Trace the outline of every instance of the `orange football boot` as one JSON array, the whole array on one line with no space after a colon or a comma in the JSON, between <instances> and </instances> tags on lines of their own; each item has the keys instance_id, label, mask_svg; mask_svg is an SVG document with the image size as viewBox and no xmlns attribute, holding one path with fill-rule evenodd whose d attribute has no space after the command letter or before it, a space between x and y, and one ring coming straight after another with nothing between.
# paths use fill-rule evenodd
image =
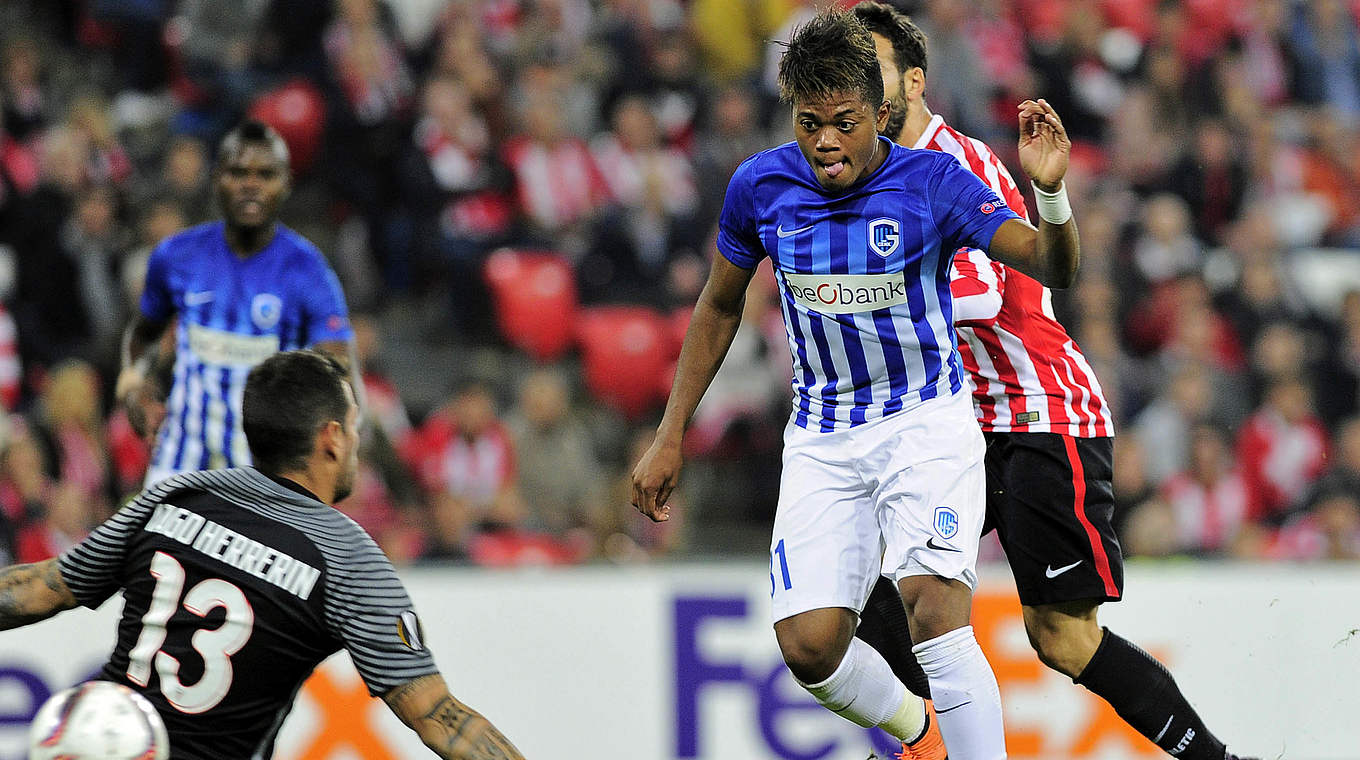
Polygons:
<instances>
[{"instance_id":1,"label":"orange football boot","mask_svg":"<svg viewBox=\"0 0 1360 760\"><path fill-rule=\"evenodd\" d=\"M938 722L932 700L925 700L926 714L926 729L919 739L909 744L905 742L902 747L902 752L895 757L899 760L948 760L946 748L938 726Z\"/></svg>"}]
</instances>

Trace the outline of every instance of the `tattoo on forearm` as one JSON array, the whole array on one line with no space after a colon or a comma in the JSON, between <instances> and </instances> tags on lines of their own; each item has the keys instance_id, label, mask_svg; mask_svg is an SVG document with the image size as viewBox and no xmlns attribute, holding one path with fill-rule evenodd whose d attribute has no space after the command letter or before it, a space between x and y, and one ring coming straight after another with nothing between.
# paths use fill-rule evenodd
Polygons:
<instances>
[{"instance_id":1,"label":"tattoo on forearm","mask_svg":"<svg viewBox=\"0 0 1360 760\"><path fill-rule=\"evenodd\" d=\"M50 562L43 565L42 579L47 588L61 598L66 599L70 597L70 591L60 573L60 565L56 562Z\"/></svg>"},{"instance_id":2,"label":"tattoo on forearm","mask_svg":"<svg viewBox=\"0 0 1360 760\"><path fill-rule=\"evenodd\" d=\"M18 566L6 570L0 574L0 627L8 628L13 626L7 625L7 620L22 614L22 609L15 597L15 588L21 588L31 574L31 570L24 566Z\"/></svg>"},{"instance_id":3,"label":"tattoo on forearm","mask_svg":"<svg viewBox=\"0 0 1360 760\"><path fill-rule=\"evenodd\" d=\"M44 619L62 610L74 607L77 603L61 576L58 563L55 559L39 563L12 566L0 570L0 630L6 630Z\"/></svg>"},{"instance_id":4,"label":"tattoo on forearm","mask_svg":"<svg viewBox=\"0 0 1360 760\"><path fill-rule=\"evenodd\" d=\"M440 744L441 756L474 760L523 760L523 756L492 724L474 710L447 696L442 699L423 717L439 724L447 733Z\"/></svg>"},{"instance_id":5,"label":"tattoo on forearm","mask_svg":"<svg viewBox=\"0 0 1360 760\"><path fill-rule=\"evenodd\" d=\"M393 690L383 698L390 705L399 705L413 694L427 687L426 678L422 677L409 681Z\"/></svg>"},{"instance_id":6,"label":"tattoo on forearm","mask_svg":"<svg viewBox=\"0 0 1360 760\"><path fill-rule=\"evenodd\" d=\"M461 733L468 722L475 714L471 709L458 703L451 697L445 696L422 718L434 721L447 729L456 736Z\"/></svg>"}]
</instances>

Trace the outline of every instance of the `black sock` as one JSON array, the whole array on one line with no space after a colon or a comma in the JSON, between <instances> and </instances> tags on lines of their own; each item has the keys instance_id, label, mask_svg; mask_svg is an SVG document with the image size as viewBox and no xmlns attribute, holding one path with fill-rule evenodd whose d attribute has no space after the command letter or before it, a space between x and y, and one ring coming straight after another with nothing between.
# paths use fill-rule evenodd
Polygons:
<instances>
[{"instance_id":1,"label":"black sock","mask_svg":"<svg viewBox=\"0 0 1360 760\"><path fill-rule=\"evenodd\" d=\"M1180 760L1225 760L1225 746L1204 727L1202 720L1181 693L1172 676L1160 662L1144 651L1106 628L1097 650L1075 681L1107 701L1128 724L1168 753Z\"/></svg>"},{"instance_id":2,"label":"black sock","mask_svg":"<svg viewBox=\"0 0 1360 760\"><path fill-rule=\"evenodd\" d=\"M911 692L925 699L930 699L929 681L911 650L913 644L908 625L908 619L899 591L891 580L880 577L871 592L860 620L860 624L855 635L878 651L888 663L893 672Z\"/></svg>"}]
</instances>

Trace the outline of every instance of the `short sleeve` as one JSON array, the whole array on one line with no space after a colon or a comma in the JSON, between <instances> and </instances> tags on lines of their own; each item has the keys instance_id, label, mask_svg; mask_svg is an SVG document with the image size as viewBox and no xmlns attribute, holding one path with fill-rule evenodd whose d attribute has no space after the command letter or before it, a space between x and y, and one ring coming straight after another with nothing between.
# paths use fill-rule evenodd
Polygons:
<instances>
[{"instance_id":1,"label":"short sleeve","mask_svg":"<svg viewBox=\"0 0 1360 760\"><path fill-rule=\"evenodd\" d=\"M942 160L938 161L930 186L930 205L935 224L944 242L944 248L952 252L963 247L987 249L995 232L1005 221L1018 218L998 194L951 157L942 154Z\"/></svg>"},{"instance_id":2,"label":"short sleeve","mask_svg":"<svg viewBox=\"0 0 1360 760\"><path fill-rule=\"evenodd\" d=\"M424 638L423 630L407 593L390 562L369 536L356 528L355 551L341 564L331 567L326 581L325 620L331 634L342 643L371 694L377 697L410 680L438 672Z\"/></svg>"},{"instance_id":3,"label":"short sleeve","mask_svg":"<svg viewBox=\"0 0 1360 760\"><path fill-rule=\"evenodd\" d=\"M169 263L170 253L167 241L157 246L149 257L145 280L140 302L140 310L143 317L152 322L161 323L168 321L174 314L175 306L169 280Z\"/></svg>"},{"instance_id":4,"label":"short sleeve","mask_svg":"<svg viewBox=\"0 0 1360 760\"><path fill-rule=\"evenodd\" d=\"M735 265L743 269L754 269L767 254L758 235L754 198L754 156L739 165L729 182L720 216L717 240L717 247L720 253Z\"/></svg>"},{"instance_id":5,"label":"short sleeve","mask_svg":"<svg viewBox=\"0 0 1360 760\"><path fill-rule=\"evenodd\" d=\"M310 346L326 341L348 341L354 337L342 288L335 272L317 253L313 262L315 270L313 276L306 278L302 284L303 299L305 310L306 344Z\"/></svg>"},{"instance_id":6,"label":"short sleeve","mask_svg":"<svg viewBox=\"0 0 1360 760\"><path fill-rule=\"evenodd\" d=\"M84 606L95 609L122 587L122 572L129 542L148 520L156 503L148 491L139 496L98 527L80 543L64 552L58 560L61 576L78 602ZM162 489L156 488L155 492L160 493Z\"/></svg>"}]
</instances>

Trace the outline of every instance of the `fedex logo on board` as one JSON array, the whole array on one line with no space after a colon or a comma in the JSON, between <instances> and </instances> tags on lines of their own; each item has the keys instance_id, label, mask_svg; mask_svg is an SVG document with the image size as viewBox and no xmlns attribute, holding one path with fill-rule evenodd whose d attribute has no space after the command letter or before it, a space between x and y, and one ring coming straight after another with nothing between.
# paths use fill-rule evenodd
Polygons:
<instances>
[{"instance_id":1,"label":"fedex logo on board","mask_svg":"<svg viewBox=\"0 0 1360 760\"><path fill-rule=\"evenodd\" d=\"M675 739L674 757L682 760L775 757L790 760L862 760L870 751L887 758L901 748L884 731L860 729L820 707L794 683L774 648L773 633L763 619L758 622L768 643L750 647L758 605L742 595L708 594L673 598ZM1070 760L1126 760L1165 757L1161 750L1123 722L1105 701L1073 686L1067 678L1044 667L1025 643L1020 606L1013 589L977 592L973 598L973 629L995 672L1007 712L1007 752L1012 760L1049 760L1060 757ZM746 635L747 649L733 649L731 634ZM1057 699L1071 706L1056 716L1047 711ZM1174 663L1174 659L1159 647L1150 651L1163 662Z\"/></svg>"},{"instance_id":2,"label":"fedex logo on board","mask_svg":"<svg viewBox=\"0 0 1360 760\"><path fill-rule=\"evenodd\" d=\"M749 612L747 598L739 596L679 596L673 602L673 624L675 647L675 695L676 723L674 757L695 759L713 751L713 746L704 746L714 730L704 720L702 706L720 686L730 695L732 687L745 691L757 717L753 730L773 756L790 760L822 760L853 744L859 757L872 750L885 757L902 746L880 729L860 730L832 715L796 686L779 656L760 662L741 661L705 649L703 632L706 627L748 623ZM828 728L824 735L809 736L809 721L797 721L799 715L819 719L815 722ZM862 741L847 740L847 727L851 737L862 737Z\"/></svg>"}]
</instances>

